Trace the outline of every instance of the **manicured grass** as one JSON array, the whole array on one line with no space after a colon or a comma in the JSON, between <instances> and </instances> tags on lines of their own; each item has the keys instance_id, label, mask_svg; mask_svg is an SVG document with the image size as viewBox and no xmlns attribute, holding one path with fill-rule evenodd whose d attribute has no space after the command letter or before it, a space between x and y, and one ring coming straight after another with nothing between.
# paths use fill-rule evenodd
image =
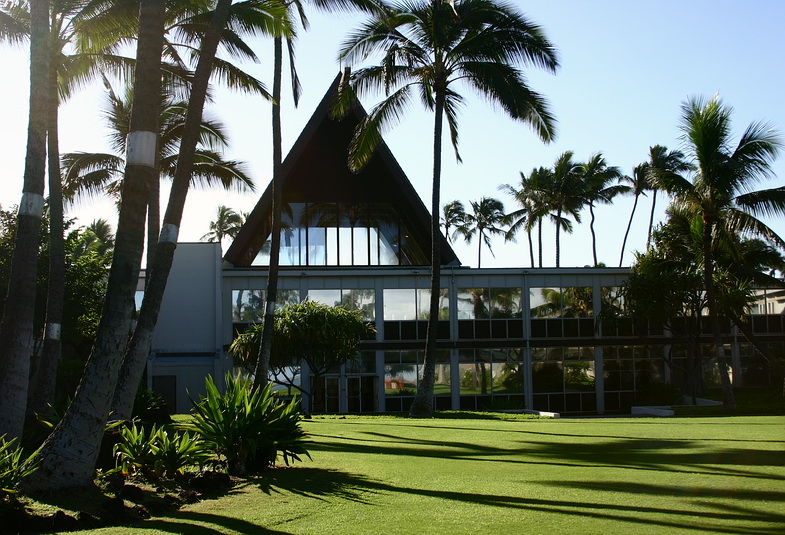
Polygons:
<instances>
[{"instance_id":1,"label":"manicured grass","mask_svg":"<svg viewBox=\"0 0 785 535\"><path fill-rule=\"evenodd\" d=\"M785 416L642 419L455 419L414 420L390 417L317 418L304 423L313 439L312 461L273 471L243 483L228 496L195 504L167 517L152 519L132 528L98 530L91 533L171 533L436 534L502 534L727 533L766 534L785 533Z\"/></svg>"}]
</instances>

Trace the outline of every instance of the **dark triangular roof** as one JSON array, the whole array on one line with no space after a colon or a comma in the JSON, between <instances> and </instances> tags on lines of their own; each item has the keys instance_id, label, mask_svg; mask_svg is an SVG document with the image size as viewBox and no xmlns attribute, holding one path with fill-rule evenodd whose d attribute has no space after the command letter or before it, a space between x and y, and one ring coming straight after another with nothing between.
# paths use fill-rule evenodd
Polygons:
<instances>
[{"instance_id":1,"label":"dark triangular roof","mask_svg":"<svg viewBox=\"0 0 785 535\"><path fill-rule=\"evenodd\" d=\"M430 250L430 214L385 143L381 142L370 162L360 172L354 173L348 167L348 147L356 126L367 114L358 102L344 119L336 120L330 114L341 78L340 74L332 84L282 164L282 193L284 203L322 202L361 203L391 203L397 208L412 237L427 258ZM250 265L270 231L272 191L268 186L225 255L224 260L237 267ZM460 262L445 238L441 236L442 265L460 265Z\"/></svg>"}]
</instances>

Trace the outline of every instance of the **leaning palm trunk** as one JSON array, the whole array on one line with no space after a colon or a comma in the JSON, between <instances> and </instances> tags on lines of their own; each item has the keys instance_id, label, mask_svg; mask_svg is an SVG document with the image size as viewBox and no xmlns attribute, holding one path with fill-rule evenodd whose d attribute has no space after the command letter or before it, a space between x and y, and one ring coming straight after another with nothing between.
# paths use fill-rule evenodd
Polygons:
<instances>
[{"instance_id":1,"label":"leaning palm trunk","mask_svg":"<svg viewBox=\"0 0 785 535\"><path fill-rule=\"evenodd\" d=\"M283 39L279 36L274 39L274 68L272 114L273 144L273 177L271 185L273 195L270 257L265 309L261 343L254 374L254 387L263 387L267 385L269 379L275 309L277 300L277 293L281 236L282 196L281 171L282 158L281 101L281 91L283 52Z\"/></svg>"},{"instance_id":2,"label":"leaning palm trunk","mask_svg":"<svg viewBox=\"0 0 785 535\"><path fill-rule=\"evenodd\" d=\"M595 267L598 265L598 261L596 245L596 235L594 227L595 219L594 207L593 203L589 203L590 217L590 230L592 238L592 249L594 265Z\"/></svg>"},{"instance_id":3,"label":"leaning palm trunk","mask_svg":"<svg viewBox=\"0 0 785 535\"><path fill-rule=\"evenodd\" d=\"M36 289L37 261L43 200L46 153L47 110L49 105L48 76L49 4L48 0L31 0L30 105L28 119L28 131L23 190L17 218L17 227L8 288L0 330L0 422L0 436L5 435L7 439L21 437L23 428L27 399L30 363L33 347L33 326Z\"/></svg>"},{"instance_id":4,"label":"leaning palm trunk","mask_svg":"<svg viewBox=\"0 0 785 535\"><path fill-rule=\"evenodd\" d=\"M731 411L736 409L735 398L728 371L728 365L721 333L721 327L716 300L716 295L713 278L712 235L713 224L708 218L704 217L703 239L704 257L703 271L707 305L711 323L713 343L723 391L723 400L724 408Z\"/></svg>"},{"instance_id":5,"label":"leaning palm trunk","mask_svg":"<svg viewBox=\"0 0 785 535\"><path fill-rule=\"evenodd\" d=\"M27 490L47 490L88 484L93 480L94 469L128 337L133 309L133 295L136 289L144 243L144 227L149 183L154 180L161 78L160 69L163 34L164 5L156 0L143 0L140 7L139 34L133 105L121 205L112 264L109 275L106 297L95 343L73 401L64 417L45 442L40 453L41 466L24 481Z\"/></svg>"},{"instance_id":6,"label":"leaning palm trunk","mask_svg":"<svg viewBox=\"0 0 785 535\"><path fill-rule=\"evenodd\" d=\"M42 351L31 379L27 414L32 415L46 411L48 406L54 399L57 367L62 355L61 329L64 305L65 279L64 222L62 188L60 169L58 125L58 97L57 72L50 64L50 100L48 138L48 166L50 235L49 250L49 275L47 295L46 325Z\"/></svg>"},{"instance_id":7,"label":"leaning palm trunk","mask_svg":"<svg viewBox=\"0 0 785 535\"><path fill-rule=\"evenodd\" d=\"M118 383L112 404L118 418L130 418L133 401L143 373L146 360L151 348L152 338L173 260L184 207L191 179L196 148L199 138L202 115L214 59L223 29L226 23L231 5L231 0L219 0L202 41L199 58L193 80L178 158L178 162L172 184L169 200L156 250L154 263L147 282L146 289L135 331L122 365L121 379Z\"/></svg>"},{"instance_id":8,"label":"leaning palm trunk","mask_svg":"<svg viewBox=\"0 0 785 535\"><path fill-rule=\"evenodd\" d=\"M624 254L628 237L633 220L639 197L639 195L635 195L634 203L625 233L622 244L619 263L619 267L622 267Z\"/></svg>"},{"instance_id":9,"label":"leaning palm trunk","mask_svg":"<svg viewBox=\"0 0 785 535\"><path fill-rule=\"evenodd\" d=\"M444 102L444 96L440 90L436 95L433 155L433 176L431 218L431 291L423 371L423 375L418 385L417 393L410 408L410 416L415 417L431 417L434 410L435 373L437 357L436 345L439 307L441 257L440 246L439 222L438 218L440 203L441 148Z\"/></svg>"}]
</instances>

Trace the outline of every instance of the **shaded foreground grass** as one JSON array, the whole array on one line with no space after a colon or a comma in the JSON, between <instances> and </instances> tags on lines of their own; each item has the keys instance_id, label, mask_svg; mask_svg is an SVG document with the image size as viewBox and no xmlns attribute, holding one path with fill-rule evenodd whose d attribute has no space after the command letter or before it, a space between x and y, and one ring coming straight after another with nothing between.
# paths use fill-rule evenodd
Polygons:
<instances>
[{"instance_id":1,"label":"shaded foreground grass","mask_svg":"<svg viewBox=\"0 0 785 535\"><path fill-rule=\"evenodd\" d=\"M304 422L313 440L312 459L293 468L275 470L243 483L227 496L189 506L169 516L151 519L131 528L107 528L90 532L98 534L209 533L345 533L349 534L470 533L709 533L776 534L785 532L785 416L657 419L515 420L414 420L381 417L323 418Z\"/></svg>"}]
</instances>

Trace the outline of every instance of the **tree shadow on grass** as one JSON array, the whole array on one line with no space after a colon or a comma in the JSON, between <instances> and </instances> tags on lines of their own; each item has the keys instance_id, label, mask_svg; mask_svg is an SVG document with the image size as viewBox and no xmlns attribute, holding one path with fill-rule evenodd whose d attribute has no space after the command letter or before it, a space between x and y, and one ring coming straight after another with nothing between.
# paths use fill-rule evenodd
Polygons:
<instances>
[{"instance_id":1,"label":"tree shadow on grass","mask_svg":"<svg viewBox=\"0 0 785 535\"><path fill-rule=\"evenodd\" d=\"M675 528L686 531L767 535L780 534L785 523L785 515L739 506L725 507L711 503L695 502L706 510L698 514L695 510L581 501L543 499L534 497L426 489L400 486L341 471L312 468L298 468L290 470L278 470L248 482L256 485L267 494L281 494L290 493L318 500L348 500L371 505L383 505L385 494L401 493L456 502L561 515L587 517L618 522L622 525ZM685 489L660 486L637 486L631 491L643 494L673 495ZM755 500L780 499L783 493L751 492L744 495L744 499ZM585 487L589 490L616 490L627 493L618 483ZM703 492L698 498L725 497L721 490Z\"/></svg>"},{"instance_id":2,"label":"tree shadow on grass","mask_svg":"<svg viewBox=\"0 0 785 535\"><path fill-rule=\"evenodd\" d=\"M167 519L155 518L147 520L137 525L141 529L148 530L152 529L164 533L172 533L192 535L213 535L230 531L246 534L271 535L279 534L284 535L288 532L274 530L243 520L215 514L185 510L181 510L170 514ZM198 522L205 525L194 524Z\"/></svg>"},{"instance_id":3,"label":"tree shadow on grass","mask_svg":"<svg viewBox=\"0 0 785 535\"><path fill-rule=\"evenodd\" d=\"M325 451L470 460L489 462L577 467L614 468L634 470L679 472L774 480L785 480L785 476L767 471L754 470L755 467L785 467L785 451L751 448L706 448L703 440L620 439L560 442L540 441L518 441L519 447L508 448L464 442L449 442L421 439L385 433L369 432L362 438L351 438L312 434L312 436L334 439L334 442L315 442L310 449L314 451Z\"/></svg>"}]
</instances>

